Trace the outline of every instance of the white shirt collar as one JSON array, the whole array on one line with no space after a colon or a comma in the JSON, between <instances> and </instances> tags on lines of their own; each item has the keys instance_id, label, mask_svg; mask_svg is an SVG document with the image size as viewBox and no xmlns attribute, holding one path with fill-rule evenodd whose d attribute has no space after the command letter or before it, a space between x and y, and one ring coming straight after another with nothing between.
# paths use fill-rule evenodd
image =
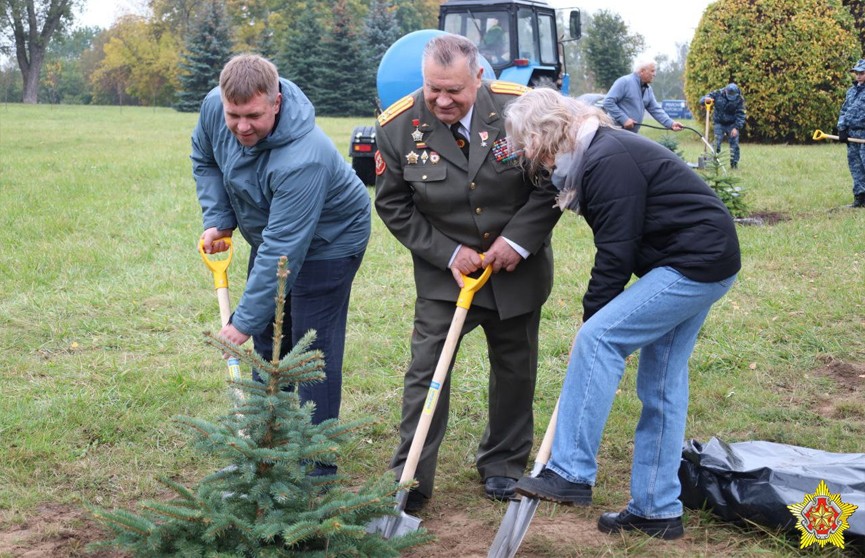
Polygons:
<instances>
[{"instance_id":1,"label":"white shirt collar","mask_svg":"<svg viewBox=\"0 0 865 558\"><path fill-rule=\"evenodd\" d=\"M462 128L466 132L465 136L468 138L470 137L471 129L471 121L473 113L474 107L472 106L463 118L461 118L459 122Z\"/></svg>"}]
</instances>

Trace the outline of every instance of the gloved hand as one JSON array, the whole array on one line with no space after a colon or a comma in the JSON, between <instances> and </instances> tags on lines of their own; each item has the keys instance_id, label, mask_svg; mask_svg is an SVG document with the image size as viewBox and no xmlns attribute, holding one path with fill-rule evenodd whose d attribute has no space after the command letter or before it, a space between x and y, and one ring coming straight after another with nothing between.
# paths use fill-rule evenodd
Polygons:
<instances>
[{"instance_id":1,"label":"gloved hand","mask_svg":"<svg viewBox=\"0 0 865 558\"><path fill-rule=\"evenodd\" d=\"M849 135L847 131L848 130L839 130L838 134L839 142L846 143L844 144L848 143Z\"/></svg>"}]
</instances>

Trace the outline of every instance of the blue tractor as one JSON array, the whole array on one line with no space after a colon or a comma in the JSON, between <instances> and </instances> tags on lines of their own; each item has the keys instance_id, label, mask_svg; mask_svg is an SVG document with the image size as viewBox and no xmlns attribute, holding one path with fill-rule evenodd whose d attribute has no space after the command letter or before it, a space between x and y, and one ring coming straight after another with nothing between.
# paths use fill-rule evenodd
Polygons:
<instances>
[{"instance_id":1,"label":"blue tractor","mask_svg":"<svg viewBox=\"0 0 865 558\"><path fill-rule=\"evenodd\" d=\"M423 47L435 34L450 33L466 36L478 46L487 78L508 81L527 86L542 86L555 87L567 95L569 82L565 68L563 50L564 43L579 39L581 34L580 10L572 9L567 15L568 38L559 34L555 9L542 0L449 0L440 6L439 29L418 31L406 35L393 44L384 55L378 69L377 84L380 107L384 108L422 86L420 63ZM375 141L374 126L360 126L353 129L349 152L355 172L368 186L375 183L374 167Z\"/></svg>"}]
</instances>

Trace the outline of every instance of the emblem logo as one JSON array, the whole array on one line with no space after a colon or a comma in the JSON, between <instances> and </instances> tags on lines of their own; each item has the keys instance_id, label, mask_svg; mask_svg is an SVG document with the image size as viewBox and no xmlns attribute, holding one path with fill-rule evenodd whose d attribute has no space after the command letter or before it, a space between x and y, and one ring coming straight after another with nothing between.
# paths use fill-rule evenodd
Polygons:
<instances>
[{"instance_id":1,"label":"emblem logo","mask_svg":"<svg viewBox=\"0 0 865 558\"><path fill-rule=\"evenodd\" d=\"M817 543L822 547L830 543L844 550L843 531L850 527L847 520L859 506L843 502L839 494L831 494L825 482L821 480L814 494L806 494L802 502L787 506L797 521L796 528L801 531L800 550Z\"/></svg>"},{"instance_id":2,"label":"emblem logo","mask_svg":"<svg viewBox=\"0 0 865 558\"><path fill-rule=\"evenodd\" d=\"M375 165L375 174L378 176L382 175L386 169L386 164L383 158L378 150L377 150L374 157Z\"/></svg>"}]
</instances>

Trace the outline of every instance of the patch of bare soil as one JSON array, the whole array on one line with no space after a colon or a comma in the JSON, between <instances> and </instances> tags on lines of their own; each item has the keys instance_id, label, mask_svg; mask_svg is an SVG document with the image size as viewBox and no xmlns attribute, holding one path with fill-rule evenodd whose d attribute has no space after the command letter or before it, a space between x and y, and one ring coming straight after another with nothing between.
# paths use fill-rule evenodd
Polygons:
<instances>
[{"instance_id":1,"label":"patch of bare soil","mask_svg":"<svg viewBox=\"0 0 865 558\"><path fill-rule=\"evenodd\" d=\"M850 363L828 357L826 360L826 365L814 371L814 375L831 378L840 390L848 392L860 392L865 391L865 363Z\"/></svg>"},{"instance_id":2,"label":"patch of bare soil","mask_svg":"<svg viewBox=\"0 0 865 558\"><path fill-rule=\"evenodd\" d=\"M734 219L737 223L745 225L766 226L776 225L777 223L789 220L788 216L782 213L776 212L767 211L763 212L756 212L746 217Z\"/></svg>"},{"instance_id":3,"label":"patch of bare soil","mask_svg":"<svg viewBox=\"0 0 865 558\"><path fill-rule=\"evenodd\" d=\"M865 363L850 363L828 357L825 366L813 371L813 375L830 379L834 389L820 397L820 414L841 419L865 419L865 402L862 397L865 392Z\"/></svg>"},{"instance_id":4,"label":"patch of bare soil","mask_svg":"<svg viewBox=\"0 0 865 558\"><path fill-rule=\"evenodd\" d=\"M0 527L0 556L20 558L75 558L79 557L102 558L126 558L128 554L104 550L91 552L86 548L89 543L108 538L108 534L92 519L87 511L76 507L57 504L45 504L23 523L14 523L3 521Z\"/></svg>"}]
</instances>

